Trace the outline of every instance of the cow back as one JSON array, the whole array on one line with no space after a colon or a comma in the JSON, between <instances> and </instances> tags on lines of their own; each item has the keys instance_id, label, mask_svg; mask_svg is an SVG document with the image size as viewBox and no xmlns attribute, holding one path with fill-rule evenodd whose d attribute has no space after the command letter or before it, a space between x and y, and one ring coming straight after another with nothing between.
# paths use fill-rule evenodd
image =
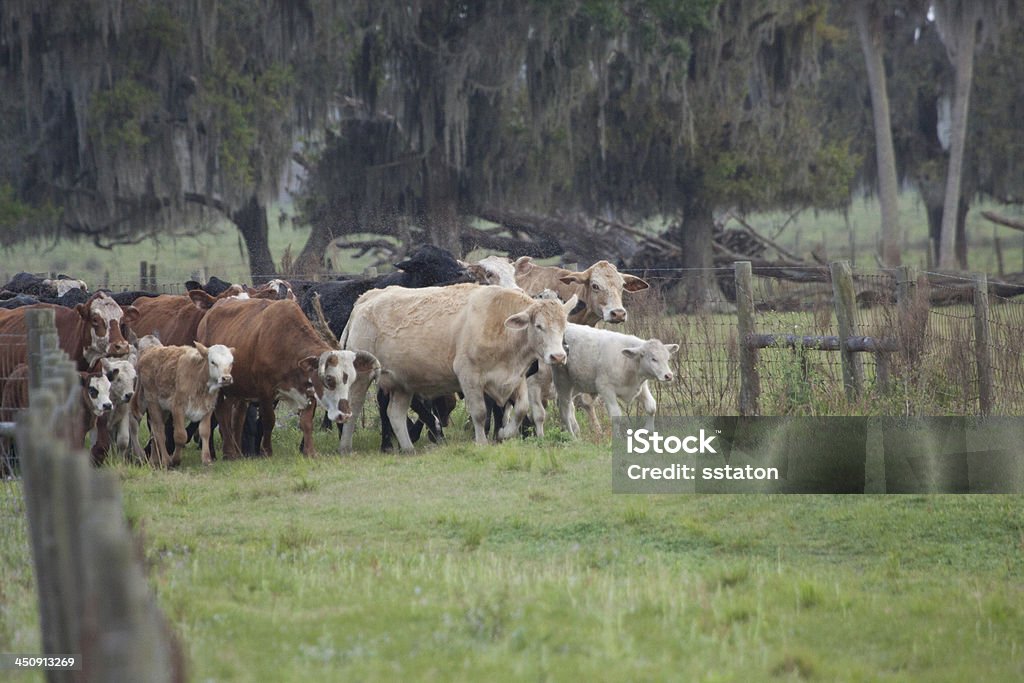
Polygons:
<instances>
[{"instance_id":1,"label":"cow back","mask_svg":"<svg viewBox=\"0 0 1024 683\"><path fill-rule=\"evenodd\" d=\"M138 336L152 334L158 337L164 345L190 345L196 338L198 326L206 311L197 308L187 295L162 295L136 299L134 305L139 311L139 319L131 326Z\"/></svg>"}]
</instances>

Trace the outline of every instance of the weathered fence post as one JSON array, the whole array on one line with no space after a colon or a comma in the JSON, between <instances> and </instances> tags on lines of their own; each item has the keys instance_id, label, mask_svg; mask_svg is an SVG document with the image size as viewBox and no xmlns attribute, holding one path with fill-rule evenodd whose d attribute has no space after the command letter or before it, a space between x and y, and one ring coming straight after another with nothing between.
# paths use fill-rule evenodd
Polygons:
<instances>
[{"instance_id":1,"label":"weathered fence post","mask_svg":"<svg viewBox=\"0 0 1024 683\"><path fill-rule=\"evenodd\" d=\"M149 284L148 291L155 291L157 282L157 264L154 263L149 265Z\"/></svg>"},{"instance_id":2,"label":"weathered fence post","mask_svg":"<svg viewBox=\"0 0 1024 683\"><path fill-rule=\"evenodd\" d=\"M741 416L755 416L759 414L758 402L760 390L757 364L758 356L757 349L748 343L755 333L755 313L752 286L752 268L749 260L734 263L735 274L741 380L739 399L739 412Z\"/></svg>"},{"instance_id":3,"label":"weathered fence post","mask_svg":"<svg viewBox=\"0 0 1024 683\"><path fill-rule=\"evenodd\" d=\"M840 342L840 351L845 388L849 401L859 397L863 384L863 372L861 362L857 354L850 351L848 347L848 339L857 335L856 314L856 298L851 267L849 261L835 261L830 264L830 268L834 297L834 305L838 323Z\"/></svg>"},{"instance_id":4,"label":"weathered fence post","mask_svg":"<svg viewBox=\"0 0 1024 683\"><path fill-rule=\"evenodd\" d=\"M983 273L978 273L973 275L974 287L974 305L975 351L977 370L980 414L990 415L994 399L993 392L993 381L991 361L991 346L989 309L987 285L987 275Z\"/></svg>"},{"instance_id":5,"label":"weathered fence post","mask_svg":"<svg viewBox=\"0 0 1024 683\"><path fill-rule=\"evenodd\" d=\"M29 406L16 428L17 444L21 456L24 496L38 589L43 655L79 655L76 670L48 670L47 681L184 681L184 664L173 634L155 602L136 556L135 542L123 514L116 475L91 469L87 453L77 446L81 441L80 396L80 383L73 363L59 350L52 310L26 311L29 358Z\"/></svg>"},{"instance_id":6,"label":"weathered fence post","mask_svg":"<svg viewBox=\"0 0 1024 683\"><path fill-rule=\"evenodd\" d=\"M364 274L363 272L364 277L368 278L372 278L377 277L378 273L378 269L373 266L369 266L364 269Z\"/></svg>"},{"instance_id":7,"label":"weathered fence post","mask_svg":"<svg viewBox=\"0 0 1024 683\"><path fill-rule=\"evenodd\" d=\"M139 277L140 287L139 285L140 290L146 290L146 286L148 277L148 263L145 261L140 261L139 268L140 275Z\"/></svg>"}]
</instances>

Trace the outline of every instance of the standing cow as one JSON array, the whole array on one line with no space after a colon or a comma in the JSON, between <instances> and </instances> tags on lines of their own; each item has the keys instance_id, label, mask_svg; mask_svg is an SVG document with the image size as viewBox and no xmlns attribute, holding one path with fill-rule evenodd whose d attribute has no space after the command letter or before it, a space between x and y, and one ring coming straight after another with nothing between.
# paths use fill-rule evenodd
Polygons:
<instances>
[{"instance_id":1,"label":"standing cow","mask_svg":"<svg viewBox=\"0 0 1024 683\"><path fill-rule=\"evenodd\" d=\"M217 402L219 390L232 385L233 349L217 343L208 347L196 341L194 346L155 346L140 352L138 363L139 386L133 410L137 419L146 411L150 425L163 425L168 412L173 420L174 450L170 454L162 438L152 439L156 463L163 468L179 465L183 446L187 442L186 425L190 422L200 422L199 431L202 443L202 463L209 464L212 460L210 450L211 417ZM134 444L137 453L140 445Z\"/></svg>"},{"instance_id":2,"label":"standing cow","mask_svg":"<svg viewBox=\"0 0 1024 683\"><path fill-rule=\"evenodd\" d=\"M568 324L564 337L569 356L565 364L552 369L560 414L564 425L574 437L579 437L579 428L573 407L573 397L578 393L596 394L603 399L612 418L621 417L623 413L617 400L630 401L640 397L651 428L657 405L648 387L647 380L670 381L674 378L668 360L679 348L679 344L664 344L658 339L644 340L634 336L582 325Z\"/></svg>"},{"instance_id":3,"label":"standing cow","mask_svg":"<svg viewBox=\"0 0 1024 683\"><path fill-rule=\"evenodd\" d=\"M605 260L599 261L583 271L576 272L561 268L534 264L531 258L524 256L515 261L516 282L530 295L536 295L547 289L552 289L563 301L574 295L578 297L579 305L570 316L569 322L594 326L597 322L620 323L627 321L627 314L622 301L623 291L632 293L649 288L648 283L639 277L619 272L615 266Z\"/></svg>"},{"instance_id":4,"label":"standing cow","mask_svg":"<svg viewBox=\"0 0 1024 683\"><path fill-rule=\"evenodd\" d=\"M411 290L394 287L366 293L357 303L341 340L344 348L371 353L380 360L381 370L377 385L391 397L387 416L403 450L413 450L405 419L413 394L431 397L462 391L474 426L476 443L486 444L484 396L488 395L503 405L517 392L515 425L501 431L500 438L508 438L516 429L527 409L524 376L535 359L554 365L564 363L566 355L561 343L568 311L577 303L575 297L565 304L554 301L537 301L520 291L469 284ZM359 416L370 378L362 378L353 389L353 414ZM354 420L343 427L342 452L351 450Z\"/></svg>"},{"instance_id":5,"label":"standing cow","mask_svg":"<svg viewBox=\"0 0 1024 683\"><path fill-rule=\"evenodd\" d=\"M380 366L371 354L334 349L319 335L294 300L227 299L217 303L202 319L197 330L198 340L206 345L223 344L234 348L235 368L232 385L224 389L217 410L217 418L221 425L226 459L241 456L240 440L244 411L239 404L247 400L258 401L263 428L261 454L272 455L271 437L275 422L275 400L284 401L298 410L304 452L311 456L314 451L312 425L314 407L318 405L326 410L329 420L341 423L350 418L349 389L358 378L371 378Z\"/></svg>"}]
</instances>

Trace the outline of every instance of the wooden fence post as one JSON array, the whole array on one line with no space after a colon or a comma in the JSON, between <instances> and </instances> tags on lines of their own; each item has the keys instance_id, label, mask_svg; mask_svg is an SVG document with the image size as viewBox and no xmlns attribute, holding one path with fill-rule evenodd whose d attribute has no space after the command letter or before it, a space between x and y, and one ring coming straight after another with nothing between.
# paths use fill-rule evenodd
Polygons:
<instances>
[{"instance_id":1,"label":"wooden fence post","mask_svg":"<svg viewBox=\"0 0 1024 683\"><path fill-rule=\"evenodd\" d=\"M994 402L992 369L991 362L991 344L989 308L987 285L987 275L983 273L978 273L973 275L974 285L974 305L975 351L977 370L980 414L989 416Z\"/></svg>"},{"instance_id":2,"label":"wooden fence post","mask_svg":"<svg viewBox=\"0 0 1024 683\"><path fill-rule=\"evenodd\" d=\"M830 264L830 268L834 297L834 305L838 323L840 342L840 353L843 371L844 383L848 400L853 400L861 394L863 383L863 372L861 362L856 353L849 351L848 340L857 335L856 314L856 298L851 267L849 261L835 261Z\"/></svg>"},{"instance_id":3,"label":"wooden fence post","mask_svg":"<svg viewBox=\"0 0 1024 683\"><path fill-rule=\"evenodd\" d=\"M740 416L755 416L759 414L758 404L760 389L757 363L758 357L758 350L748 344L748 340L756 333L752 285L752 268L749 260L734 263L735 274L741 381L740 380L739 410Z\"/></svg>"},{"instance_id":4,"label":"wooden fence post","mask_svg":"<svg viewBox=\"0 0 1024 683\"><path fill-rule=\"evenodd\" d=\"M58 347L52 310L26 311L29 357L30 404L16 427L17 446L21 456L24 497L38 589L43 655L80 655L77 671L48 670L47 681L184 681L184 665L180 649L147 584L121 504L116 475L91 469L87 453L77 446L81 443L80 410L80 384L74 365Z\"/></svg>"},{"instance_id":5,"label":"wooden fence post","mask_svg":"<svg viewBox=\"0 0 1024 683\"><path fill-rule=\"evenodd\" d=\"M140 272L139 280L140 284L139 289L144 291L147 289L148 271L148 263L145 261L140 261L139 268L139 274Z\"/></svg>"}]
</instances>

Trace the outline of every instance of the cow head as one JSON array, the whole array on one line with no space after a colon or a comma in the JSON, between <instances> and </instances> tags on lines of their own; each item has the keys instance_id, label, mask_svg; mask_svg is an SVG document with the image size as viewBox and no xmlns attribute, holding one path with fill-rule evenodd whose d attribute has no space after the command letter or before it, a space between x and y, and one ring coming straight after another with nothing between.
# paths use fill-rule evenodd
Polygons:
<instances>
[{"instance_id":1,"label":"cow head","mask_svg":"<svg viewBox=\"0 0 1024 683\"><path fill-rule=\"evenodd\" d=\"M133 306L122 307L103 291L95 293L85 304L78 304L75 308L88 326L89 336L85 349L85 360L90 367L102 356L123 357L128 355L130 346L124 334L128 326L138 319L139 311Z\"/></svg>"},{"instance_id":2,"label":"cow head","mask_svg":"<svg viewBox=\"0 0 1024 683\"><path fill-rule=\"evenodd\" d=\"M136 368L130 361L106 358L101 358L102 372L110 382L110 396L113 403L124 405L129 403L134 394L137 376Z\"/></svg>"},{"instance_id":3,"label":"cow head","mask_svg":"<svg viewBox=\"0 0 1024 683\"><path fill-rule=\"evenodd\" d=\"M674 376L669 364L669 357L679 349L679 344L663 344L659 339L652 339L645 341L642 345L622 349L622 354L638 364L639 373L642 377L659 381L671 381Z\"/></svg>"},{"instance_id":4,"label":"cow head","mask_svg":"<svg viewBox=\"0 0 1024 683\"><path fill-rule=\"evenodd\" d=\"M527 334L527 345L541 360L550 365L563 365L566 361L566 354L563 344L563 338L567 323L567 316L577 303L577 298L574 294L568 302L562 303L551 299L537 300L525 310L508 317L504 323L505 327L515 330L525 330Z\"/></svg>"},{"instance_id":5,"label":"cow head","mask_svg":"<svg viewBox=\"0 0 1024 683\"><path fill-rule=\"evenodd\" d=\"M193 345L206 362L208 374L207 379L207 390L212 394L224 387L230 386L233 382L232 373L234 357L234 348L230 348L222 344L215 344L208 347L197 341Z\"/></svg>"},{"instance_id":6,"label":"cow head","mask_svg":"<svg viewBox=\"0 0 1024 683\"><path fill-rule=\"evenodd\" d=\"M99 416L108 411L113 407L110 394L110 381L102 372L92 373L79 372L84 401L91 413L95 416Z\"/></svg>"},{"instance_id":7,"label":"cow head","mask_svg":"<svg viewBox=\"0 0 1024 683\"><path fill-rule=\"evenodd\" d=\"M299 366L307 375L311 383L315 399L320 407L326 411L329 420L339 423L345 423L352 415L349 399L349 391L358 374L376 372L381 367L374 355L361 351L357 352L332 350L321 353L319 357L309 356L299 361Z\"/></svg>"},{"instance_id":8,"label":"cow head","mask_svg":"<svg viewBox=\"0 0 1024 683\"><path fill-rule=\"evenodd\" d=\"M465 267L448 251L432 245L424 245L417 248L407 259L393 265L408 275L405 282L390 282L387 284L398 284L408 287L426 287L468 282L475 282L474 278L467 272Z\"/></svg>"},{"instance_id":9,"label":"cow head","mask_svg":"<svg viewBox=\"0 0 1024 683\"><path fill-rule=\"evenodd\" d=\"M493 255L471 264L467 264L465 268L477 283L485 285L494 285L510 289L521 289L515 279L515 270L511 262L507 258Z\"/></svg>"},{"instance_id":10,"label":"cow head","mask_svg":"<svg viewBox=\"0 0 1024 683\"><path fill-rule=\"evenodd\" d=\"M561 283L579 285L581 299L586 305L588 312L606 322L613 323L626 322L627 314L622 302L622 291L635 292L648 288L648 284L642 279L635 276L620 273L615 266L607 261L601 260L584 271L568 273L560 278Z\"/></svg>"}]
</instances>

